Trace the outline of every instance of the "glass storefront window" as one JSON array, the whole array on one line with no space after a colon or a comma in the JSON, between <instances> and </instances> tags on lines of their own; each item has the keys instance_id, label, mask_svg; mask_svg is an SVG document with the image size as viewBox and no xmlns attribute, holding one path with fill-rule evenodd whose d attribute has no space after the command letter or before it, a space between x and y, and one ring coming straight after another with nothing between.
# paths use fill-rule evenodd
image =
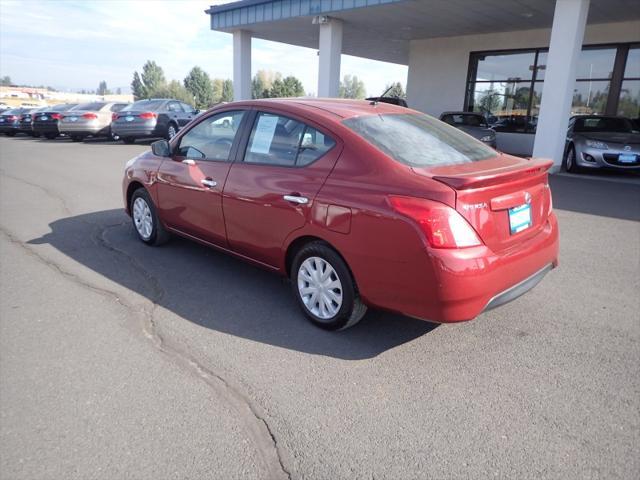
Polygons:
<instances>
[{"instance_id":1,"label":"glass storefront window","mask_svg":"<svg viewBox=\"0 0 640 480\"><path fill-rule=\"evenodd\" d=\"M576 76L577 79L607 79L611 78L614 66L617 48L607 48L605 49L587 49L582 51L579 57Z\"/></svg>"},{"instance_id":2,"label":"glass storefront window","mask_svg":"<svg viewBox=\"0 0 640 480\"><path fill-rule=\"evenodd\" d=\"M624 116L633 119L640 118L640 80L625 80L622 84L618 105L617 115Z\"/></svg>"},{"instance_id":3,"label":"glass storefront window","mask_svg":"<svg viewBox=\"0 0 640 480\"><path fill-rule=\"evenodd\" d=\"M476 79L479 81L488 81L527 80L531 79L535 61L535 52L527 52L525 53L513 53L493 55L484 55L478 58L477 73Z\"/></svg>"},{"instance_id":4,"label":"glass storefront window","mask_svg":"<svg viewBox=\"0 0 640 480\"><path fill-rule=\"evenodd\" d=\"M573 115L601 115L605 114L610 85L610 81L577 81L574 89L571 113Z\"/></svg>"},{"instance_id":5,"label":"glass storefront window","mask_svg":"<svg viewBox=\"0 0 640 480\"><path fill-rule=\"evenodd\" d=\"M626 67L624 73L624 79L633 78L640 78L640 48L630 48L628 52Z\"/></svg>"}]
</instances>

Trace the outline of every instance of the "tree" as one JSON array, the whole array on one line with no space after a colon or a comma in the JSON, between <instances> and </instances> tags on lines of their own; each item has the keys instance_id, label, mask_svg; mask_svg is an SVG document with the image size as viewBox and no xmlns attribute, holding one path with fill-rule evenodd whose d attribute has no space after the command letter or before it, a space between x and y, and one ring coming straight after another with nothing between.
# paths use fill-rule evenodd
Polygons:
<instances>
[{"instance_id":1,"label":"tree","mask_svg":"<svg viewBox=\"0 0 640 480\"><path fill-rule=\"evenodd\" d=\"M193 95L179 82L174 80L149 93L151 97L165 98L172 98L191 105L193 106L194 102L193 99Z\"/></svg>"},{"instance_id":2,"label":"tree","mask_svg":"<svg viewBox=\"0 0 640 480\"><path fill-rule=\"evenodd\" d=\"M273 81L271 88L265 97L276 98L304 96L304 89L300 80L293 76L289 76L283 79L277 78Z\"/></svg>"},{"instance_id":3,"label":"tree","mask_svg":"<svg viewBox=\"0 0 640 480\"><path fill-rule=\"evenodd\" d=\"M12 82L11 83L11 79L9 76L5 76L0 79L0 85L5 86L11 86Z\"/></svg>"},{"instance_id":4,"label":"tree","mask_svg":"<svg viewBox=\"0 0 640 480\"><path fill-rule=\"evenodd\" d=\"M406 94L402 85L400 82L396 82L390 84L386 86L385 90L390 89L386 94L387 97L400 98L404 99L406 98Z\"/></svg>"},{"instance_id":5,"label":"tree","mask_svg":"<svg viewBox=\"0 0 640 480\"><path fill-rule=\"evenodd\" d=\"M225 102L229 102L233 101L234 92L233 91L233 82L229 79L225 79L222 84L221 94L221 98L220 101Z\"/></svg>"},{"instance_id":6,"label":"tree","mask_svg":"<svg viewBox=\"0 0 640 480\"><path fill-rule=\"evenodd\" d=\"M359 80L357 76L353 75L345 75L340 83L339 90L339 98L361 99L365 98L366 94L365 86L363 81Z\"/></svg>"},{"instance_id":7,"label":"tree","mask_svg":"<svg viewBox=\"0 0 640 480\"><path fill-rule=\"evenodd\" d=\"M98 95L102 96L111 94L111 91L107 88L107 84L104 80L99 83L99 86L96 92L97 94Z\"/></svg>"},{"instance_id":8,"label":"tree","mask_svg":"<svg viewBox=\"0 0 640 480\"><path fill-rule=\"evenodd\" d=\"M136 71L131 85L133 93L136 99L146 98L150 98L155 91L166 85L166 80L162 68L153 61L149 60L144 64L141 75Z\"/></svg>"},{"instance_id":9,"label":"tree","mask_svg":"<svg viewBox=\"0 0 640 480\"><path fill-rule=\"evenodd\" d=\"M213 102L213 86L209 75L199 67L195 65L184 80L184 86L191 94L195 98L196 108L205 109L209 107Z\"/></svg>"},{"instance_id":10,"label":"tree","mask_svg":"<svg viewBox=\"0 0 640 480\"><path fill-rule=\"evenodd\" d=\"M252 98L256 99L261 98L268 98L274 81L278 79L282 79L282 75L278 72L274 72L269 70L258 70L252 81Z\"/></svg>"},{"instance_id":11,"label":"tree","mask_svg":"<svg viewBox=\"0 0 640 480\"><path fill-rule=\"evenodd\" d=\"M485 112L492 113L492 114L500 110L502 106L503 102L503 95L499 92L492 88L491 88L482 93L482 94L478 101L478 104L480 111Z\"/></svg>"}]
</instances>

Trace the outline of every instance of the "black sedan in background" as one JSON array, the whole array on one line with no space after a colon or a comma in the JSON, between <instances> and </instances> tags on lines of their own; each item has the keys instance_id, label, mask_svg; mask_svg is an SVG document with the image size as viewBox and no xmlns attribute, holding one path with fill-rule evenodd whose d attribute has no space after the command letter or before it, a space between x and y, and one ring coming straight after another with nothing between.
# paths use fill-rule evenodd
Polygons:
<instances>
[{"instance_id":1,"label":"black sedan in background","mask_svg":"<svg viewBox=\"0 0 640 480\"><path fill-rule=\"evenodd\" d=\"M0 133L4 133L8 136L14 136L20 132L20 120L22 115L31 111L33 109L27 108L14 108L16 109L4 110L0 116Z\"/></svg>"},{"instance_id":2,"label":"black sedan in background","mask_svg":"<svg viewBox=\"0 0 640 480\"><path fill-rule=\"evenodd\" d=\"M33 130L33 123L36 113L43 112L52 107L42 107L40 108L31 110L31 111L23 113L20 117L19 126L19 132L22 133L33 136L37 136Z\"/></svg>"},{"instance_id":3,"label":"black sedan in background","mask_svg":"<svg viewBox=\"0 0 640 480\"><path fill-rule=\"evenodd\" d=\"M493 148L496 148L496 135L494 130L490 128L486 120L482 114L470 112L445 112L440 115L440 120L453 126L463 131Z\"/></svg>"},{"instance_id":4,"label":"black sedan in background","mask_svg":"<svg viewBox=\"0 0 640 480\"><path fill-rule=\"evenodd\" d=\"M180 129L200 113L192 106L173 99L149 99L138 101L129 105L120 111L111 125L112 135L122 138L125 143L133 143L137 138L160 137L170 139L174 137Z\"/></svg>"},{"instance_id":5,"label":"black sedan in background","mask_svg":"<svg viewBox=\"0 0 640 480\"><path fill-rule=\"evenodd\" d=\"M33 131L35 136L39 136L41 135L49 139L54 139L60 135L59 127L59 123L62 113L73 109L78 104L73 104L61 104L53 106L43 111L36 113L33 122Z\"/></svg>"}]
</instances>

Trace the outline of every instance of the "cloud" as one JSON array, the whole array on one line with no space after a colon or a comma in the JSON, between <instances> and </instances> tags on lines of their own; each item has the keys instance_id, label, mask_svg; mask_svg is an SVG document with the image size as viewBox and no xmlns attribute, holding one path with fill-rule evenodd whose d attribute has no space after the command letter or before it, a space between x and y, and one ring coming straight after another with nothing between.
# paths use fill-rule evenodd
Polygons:
<instances>
[{"instance_id":1,"label":"cloud","mask_svg":"<svg viewBox=\"0 0 640 480\"><path fill-rule=\"evenodd\" d=\"M213 77L232 78L232 39L230 34L211 31L209 16L203 12L211 5L228 2L212 0L156 0L136 1L114 0L90 1L2 0L0 4L0 75L10 75L14 83L41 84L70 89L95 88L102 79L112 88L128 88L134 70L140 70L146 60L151 59L161 65L169 79L182 79L194 65L199 65ZM308 92L316 92L318 66L316 50L254 39L252 51L252 71L262 69L280 71L284 76L293 75L300 79ZM343 55L341 74L354 74L364 80L369 94L377 94L391 81L406 81L406 67Z\"/></svg>"}]
</instances>

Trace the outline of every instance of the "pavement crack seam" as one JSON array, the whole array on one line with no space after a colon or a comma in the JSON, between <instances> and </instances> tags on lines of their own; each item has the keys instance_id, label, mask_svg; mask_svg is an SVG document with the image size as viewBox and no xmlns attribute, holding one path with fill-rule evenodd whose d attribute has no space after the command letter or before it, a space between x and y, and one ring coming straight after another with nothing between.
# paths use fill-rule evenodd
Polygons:
<instances>
[{"instance_id":1,"label":"pavement crack seam","mask_svg":"<svg viewBox=\"0 0 640 480\"><path fill-rule=\"evenodd\" d=\"M60 203L61 206L64 213L70 216L73 215L65 200L63 197L53 192L47 188L43 186L29 181L22 178L16 177L6 173L4 170L0 170L0 174L3 176L11 179L25 184L40 190L46 195Z\"/></svg>"},{"instance_id":2,"label":"pavement crack seam","mask_svg":"<svg viewBox=\"0 0 640 480\"><path fill-rule=\"evenodd\" d=\"M268 470L268 479L291 479L291 474L283 464L281 450L273 432L260 409L249 396L242 393L240 388L233 385L221 375L206 367L191 355L161 335L155 317L158 305L165 295L165 291L157 278L150 273L138 259L110 243L104 235L111 229L124 224L123 223L96 228L93 233L93 241L98 245L118 255L125 257L131 266L150 284L152 293L149 299L151 303L151 309L145 309L145 318L144 333L158 349L194 373L208 385L223 399L237 411L262 458Z\"/></svg>"}]
</instances>

